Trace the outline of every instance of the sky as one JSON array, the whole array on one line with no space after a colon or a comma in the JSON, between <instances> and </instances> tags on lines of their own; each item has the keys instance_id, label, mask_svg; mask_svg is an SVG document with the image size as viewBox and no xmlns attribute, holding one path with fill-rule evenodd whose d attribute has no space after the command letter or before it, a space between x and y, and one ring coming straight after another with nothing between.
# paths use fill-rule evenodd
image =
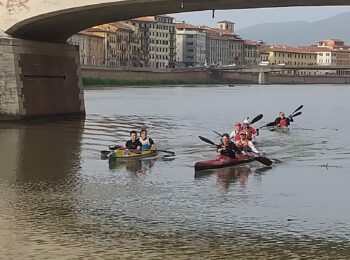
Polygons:
<instances>
[{"instance_id":1,"label":"sky","mask_svg":"<svg viewBox=\"0 0 350 260\"><path fill-rule=\"evenodd\" d=\"M173 14L169 14L178 21L185 21L197 25L208 25L216 28L216 22L223 20L228 20L235 23L235 30L239 30L246 27L263 23L274 23L292 21L306 21L311 22L325 19L340 13L350 12L350 6L331 7L327 6L323 7L295 7L273 8L228 10L216 10L214 20L212 17L212 11L207 11Z\"/></svg>"}]
</instances>

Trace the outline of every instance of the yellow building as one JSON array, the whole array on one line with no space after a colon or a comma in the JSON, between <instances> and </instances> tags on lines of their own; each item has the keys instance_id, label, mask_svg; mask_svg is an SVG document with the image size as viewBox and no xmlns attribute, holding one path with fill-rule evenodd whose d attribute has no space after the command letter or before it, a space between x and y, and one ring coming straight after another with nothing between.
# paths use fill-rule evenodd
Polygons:
<instances>
[{"instance_id":1,"label":"yellow building","mask_svg":"<svg viewBox=\"0 0 350 260\"><path fill-rule=\"evenodd\" d=\"M265 44L262 48L262 53L268 53L268 60L271 65L278 65L301 66L312 66L317 64L317 54L314 52L300 48L293 47L284 45L276 45L270 46Z\"/></svg>"},{"instance_id":2,"label":"yellow building","mask_svg":"<svg viewBox=\"0 0 350 260\"><path fill-rule=\"evenodd\" d=\"M117 22L116 23L106 24L101 25L90 28L87 31L91 32L104 38L104 48L105 52L104 63L107 66L116 67L127 66L131 66L131 46L130 41L132 37L133 32L131 28L124 24Z\"/></svg>"},{"instance_id":3,"label":"yellow building","mask_svg":"<svg viewBox=\"0 0 350 260\"><path fill-rule=\"evenodd\" d=\"M74 35L67 40L67 42L74 45L79 46L80 60L80 64L84 65L93 66L99 66L103 65L104 59L104 37L100 36L88 31L82 31Z\"/></svg>"},{"instance_id":4,"label":"yellow building","mask_svg":"<svg viewBox=\"0 0 350 260\"><path fill-rule=\"evenodd\" d=\"M115 67L117 66L117 61L116 56L117 52L116 35L116 31L117 29L113 26L106 24L104 25L95 26L93 27L88 29L88 31L100 36L103 37L104 41L104 60L103 64L106 66Z\"/></svg>"}]
</instances>

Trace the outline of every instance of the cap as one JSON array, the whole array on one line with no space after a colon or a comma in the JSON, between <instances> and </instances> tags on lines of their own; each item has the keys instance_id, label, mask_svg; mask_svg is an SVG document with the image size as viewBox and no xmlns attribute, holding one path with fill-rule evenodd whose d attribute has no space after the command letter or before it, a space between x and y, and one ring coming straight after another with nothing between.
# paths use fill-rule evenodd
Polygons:
<instances>
[{"instance_id":1,"label":"cap","mask_svg":"<svg viewBox=\"0 0 350 260\"><path fill-rule=\"evenodd\" d=\"M249 122L246 118L243 122L243 124L249 124Z\"/></svg>"},{"instance_id":2,"label":"cap","mask_svg":"<svg viewBox=\"0 0 350 260\"><path fill-rule=\"evenodd\" d=\"M279 112L279 115L284 115L284 112Z\"/></svg>"},{"instance_id":3,"label":"cap","mask_svg":"<svg viewBox=\"0 0 350 260\"><path fill-rule=\"evenodd\" d=\"M237 126L241 126L241 123L237 122L233 125Z\"/></svg>"}]
</instances>

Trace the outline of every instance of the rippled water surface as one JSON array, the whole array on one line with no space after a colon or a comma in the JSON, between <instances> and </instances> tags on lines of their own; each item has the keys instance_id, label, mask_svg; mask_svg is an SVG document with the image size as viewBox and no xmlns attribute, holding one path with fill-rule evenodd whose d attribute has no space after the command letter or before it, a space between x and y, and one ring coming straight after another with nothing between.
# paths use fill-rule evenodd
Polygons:
<instances>
[{"instance_id":1,"label":"rippled water surface","mask_svg":"<svg viewBox=\"0 0 350 260\"><path fill-rule=\"evenodd\" d=\"M85 120L63 120L35 121L18 124L0 123L0 255L1 259L299 259L350 259L350 169L349 104L350 88L346 86L325 85L321 86L250 86L184 87L126 88L85 91L87 115ZM256 126L272 121L280 110L289 113L303 103L303 114L296 118L289 134L279 134L262 129L256 147L266 152L266 156L276 161L270 169L256 162L247 165L195 173L193 166L196 161L214 158L216 154L212 147L198 139L198 134L217 142L219 138L211 131L230 132L233 122L263 113L264 117ZM175 158L161 152L157 159L110 164L99 156L111 144L122 144L128 139L128 131L146 126L159 148L176 152Z\"/></svg>"}]
</instances>

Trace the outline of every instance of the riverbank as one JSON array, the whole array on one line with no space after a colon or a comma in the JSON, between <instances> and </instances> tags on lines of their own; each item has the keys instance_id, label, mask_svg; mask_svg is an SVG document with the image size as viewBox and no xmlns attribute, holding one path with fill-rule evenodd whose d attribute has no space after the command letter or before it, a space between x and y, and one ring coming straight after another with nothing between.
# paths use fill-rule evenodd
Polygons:
<instances>
[{"instance_id":1,"label":"riverbank","mask_svg":"<svg viewBox=\"0 0 350 260\"><path fill-rule=\"evenodd\" d=\"M208 79L197 80L165 79L108 79L102 78L86 77L82 77L83 87L93 87L100 86L104 87L108 86L108 87L131 86L147 86L168 85L204 85L219 84L221 81Z\"/></svg>"},{"instance_id":2,"label":"riverbank","mask_svg":"<svg viewBox=\"0 0 350 260\"><path fill-rule=\"evenodd\" d=\"M203 68L196 68L186 69L182 68L163 70L154 70L143 68L124 70L121 68L100 68L82 67L81 72L84 87L95 86L133 86L178 85L193 85L229 84L259 84L259 72L228 71L220 71ZM350 84L350 77L343 75L294 75L271 73L268 76L269 79L267 83L272 84Z\"/></svg>"}]
</instances>

